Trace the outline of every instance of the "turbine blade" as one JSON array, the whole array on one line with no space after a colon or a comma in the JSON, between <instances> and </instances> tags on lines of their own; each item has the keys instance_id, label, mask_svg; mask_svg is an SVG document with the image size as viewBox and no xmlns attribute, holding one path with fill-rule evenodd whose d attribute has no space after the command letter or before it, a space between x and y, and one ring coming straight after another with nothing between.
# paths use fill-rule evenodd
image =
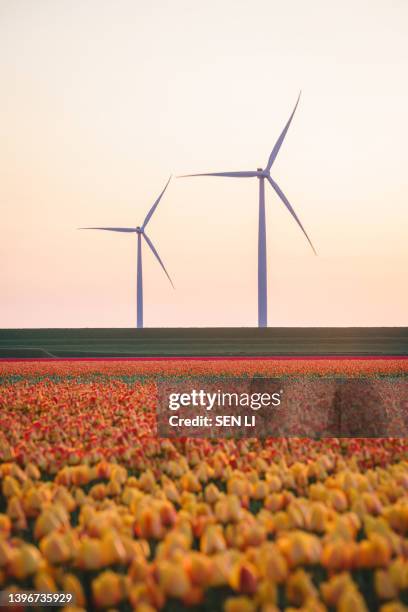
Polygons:
<instances>
[{"instance_id":1,"label":"turbine blade","mask_svg":"<svg viewBox=\"0 0 408 612\"><path fill-rule=\"evenodd\" d=\"M158 197L149 211L142 225L142 229L144 229L148 223L159 203L163 195L166 190L169 183L171 179L171 174L164 188Z\"/></svg>"},{"instance_id":2,"label":"turbine blade","mask_svg":"<svg viewBox=\"0 0 408 612\"><path fill-rule=\"evenodd\" d=\"M84 230L82 229L89 230L101 230L119 232L133 233L137 231L136 230L135 228L128 228L108 227L82 227L77 229Z\"/></svg>"},{"instance_id":3,"label":"turbine blade","mask_svg":"<svg viewBox=\"0 0 408 612\"><path fill-rule=\"evenodd\" d=\"M300 92L296 103L291 115L282 132L276 142L270 155L266 169L269 172L276 158L290 125L298 105L301 93Z\"/></svg>"},{"instance_id":4,"label":"turbine blade","mask_svg":"<svg viewBox=\"0 0 408 612\"><path fill-rule=\"evenodd\" d=\"M177 178L191 177L200 176L208 176L231 177L255 177L260 174L256 171L238 171L234 172L230 172L208 173L204 173L184 175L177 176Z\"/></svg>"},{"instance_id":5,"label":"turbine blade","mask_svg":"<svg viewBox=\"0 0 408 612\"><path fill-rule=\"evenodd\" d=\"M315 255L318 255L308 235L290 203L280 188L274 180L268 175L268 180L273 188L293 217L299 226L306 237Z\"/></svg>"},{"instance_id":6,"label":"turbine blade","mask_svg":"<svg viewBox=\"0 0 408 612\"><path fill-rule=\"evenodd\" d=\"M158 253L153 244L144 231L142 234L153 253L164 271L170 282L174 289L174 285L162 261Z\"/></svg>"}]
</instances>

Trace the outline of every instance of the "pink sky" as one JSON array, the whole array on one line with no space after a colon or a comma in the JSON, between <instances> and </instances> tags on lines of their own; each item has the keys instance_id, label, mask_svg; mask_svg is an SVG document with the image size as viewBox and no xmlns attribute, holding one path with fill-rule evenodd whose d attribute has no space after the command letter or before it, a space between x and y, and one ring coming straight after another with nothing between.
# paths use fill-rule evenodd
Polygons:
<instances>
[{"instance_id":1,"label":"pink sky","mask_svg":"<svg viewBox=\"0 0 408 612\"><path fill-rule=\"evenodd\" d=\"M302 99L272 174L291 201L320 254L315 258L304 237L272 191L267 188L268 292L270 325L408 325L408 178L407 169L408 47L406 39L407 2L347 0L337 5L321 0L260 1L255 4L243 0L150 2L91 0L86 2L3 0L0 10L0 86L0 198L2 214L2 239L0 245L0 327L123 327L135 325L136 241L133 235L76 231L77 227L89 225L135 226L141 222L170 173L255 169L264 165L301 89ZM173 179L151 222L149 234L175 282L175 292L150 253L144 250L145 326L229 326L257 324L257 181L209 178Z\"/></svg>"}]
</instances>

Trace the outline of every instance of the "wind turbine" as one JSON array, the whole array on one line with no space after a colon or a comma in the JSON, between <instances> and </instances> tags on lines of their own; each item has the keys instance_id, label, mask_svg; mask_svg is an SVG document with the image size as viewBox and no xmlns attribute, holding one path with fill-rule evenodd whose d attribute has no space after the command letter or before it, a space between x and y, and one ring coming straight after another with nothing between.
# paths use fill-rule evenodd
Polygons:
<instances>
[{"instance_id":1,"label":"wind turbine","mask_svg":"<svg viewBox=\"0 0 408 612\"><path fill-rule=\"evenodd\" d=\"M259 217L258 240L258 327L267 327L267 270L266 247L265 197L265 188L264 181L267 180L302 230L315 254L316 252L311 241L298 217L290 203L278 185L271 176L271 170L290 125L298 105L301 93L299 93L295 106L282 132L276 142L269 157L266 167L264 169L259 168L255 171L247 171L219 172L184 175L177 178L200 176L213 176L222 177L245 178L255 177L259 179Z\"/></svg>"},{"instance_id":2,"label":"wind turbine","mask_svg":"<svg viewBox=\"0 0 408 612\"><path fill-rule=\"evenodd\" d=\"M163 190L153 204L146 216L142 225L134 228L112 227L88 227L80 228L78 229L95 230L100 230L127 233L136 233L138 241L137 244L137 328L143 328L143 284L142 261L142 236L161 266L173 287L174 287L173 283L159 255L152 242L146 233L145 229L156 209L163 195L166 190L172 176L170 176Z\"/></svg>"}]
</instances>

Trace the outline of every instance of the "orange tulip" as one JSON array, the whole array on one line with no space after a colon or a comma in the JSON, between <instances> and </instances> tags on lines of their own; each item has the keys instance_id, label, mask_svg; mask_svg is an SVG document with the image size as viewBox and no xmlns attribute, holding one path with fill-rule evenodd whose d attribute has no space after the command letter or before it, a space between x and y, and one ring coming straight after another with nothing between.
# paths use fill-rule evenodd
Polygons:
<instances>
[{"instance_id":1,"label":"orange tulip","mask_svg":"<svg viewBox=\"0 0 408 612\"><path fill-rule=\"evenodd\" d=\"M235 590L242 593L251 594L256 591L258 583L258 573L256 567L252 564L244 560L239 560L233 567L230 575L229 582L230 586Z\"/></svg>"},{"instance_id":2,"label":"orange tulip","mask_svg":"<svg viewBox=\"0 0 408 612\"><path fill-rule=\"evenodd\" d=\"M0 514L0 535L2 538L6 538L10 535L11 527L11 521L8 515L4 514Z\"/></svg>"},{"instance_id":3,"label":"orange tulip","mask_svg":"<svg viewBox=\"0 0 408 612\"><path fill-rule=\"evenodd\" d=\"M369 540L365 540L359 543L355 551L354 558L355 567L370 568L386 566L389 564L391 556L391 549L386 539L377 534L371 535Z\"/></svg>"},{"instance_id":4,"label":"orange tulip","mask_svg":"<svg viewBox=\"0 0 408 612\"><path fill-rule=\"evenodd\" d=\"M161 539L164 533L164 529L161 520L159 512L156 508L148 507L141 511L136 524L135 529L136 533L143 538L150 539L150 538L157 539Z\"/></svg>"},{"instance_id":5,"label":"orange tulip","mask_svg":"<svg viewBox=\"0 0 408 612\"><path fill-rule=\"evenodd\" d=\"M199 552L191 551L185 559L184 566L193 584L199 586L207 586L211 581L214 570L212 559Z\"/></svg>"},{"instance_id":6,"label":"orange tulip","mask_svg":"<svg viewBox=\"0 0 408 612\"><path fill-rule=\"evenodd\" d=\"M357 546L355 542L345 542L341 539L337 539L324 545L321 557L321 565L331 571L335 571L346 570L352 568L355 559L356 547Z\"/></svg>"}]
</instances>

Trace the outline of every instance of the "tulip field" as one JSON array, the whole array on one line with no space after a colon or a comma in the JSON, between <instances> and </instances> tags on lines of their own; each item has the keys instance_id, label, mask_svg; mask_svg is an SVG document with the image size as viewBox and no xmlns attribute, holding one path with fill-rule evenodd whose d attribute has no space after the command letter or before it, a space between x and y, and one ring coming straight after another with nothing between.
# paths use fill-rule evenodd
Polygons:
<instances>
[{"instance_id":1,"label":"tulip field","mask_svg":"<svg viewBox=\"0 0 408 612\"><path fill-rule=\"evenodd\" d=\"M408 376L408 360L396 359L82 360L0 361L0 591L71 592L76 600L63 610L134 610L141 612L190 610L214 612L276 612L280 610L310 612L402 612L408 610L408 440L404 438L248 438L244 439L158 438L156 427L157 379L169 376L287 376L296 375L364 377Z\"/></svg>"}]
</instances>

